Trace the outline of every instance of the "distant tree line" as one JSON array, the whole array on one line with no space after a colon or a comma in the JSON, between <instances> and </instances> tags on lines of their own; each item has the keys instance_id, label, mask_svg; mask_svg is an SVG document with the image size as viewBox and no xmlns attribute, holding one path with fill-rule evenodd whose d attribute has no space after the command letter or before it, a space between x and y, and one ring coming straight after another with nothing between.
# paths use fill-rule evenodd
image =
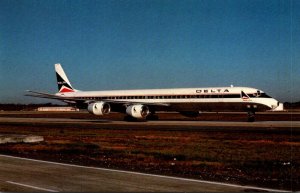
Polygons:
<instances>
[{"instance_id":1,"label":"distant tree line","mask_svg":"<svg viewBox=\"0 0 300 193\"><path fill-rule=\"evenodd\" d=\"M299 109L300 107L300 102L295 102L293 103L287 102L284 103L284 108L287 109Z\"/></svg>"},{"instance_id":2,"label":"distant tree line","mask_svg":"<svg viewBox=\"0 0 300 193\"><path fill-rule=\"evenodd\" d=\"M61 105L49 103L45 103L43 104L0 104L0 111L31 111L37 109L39 107L57 107L68 106L66 105Z\"/></svg>"}]
</instances>

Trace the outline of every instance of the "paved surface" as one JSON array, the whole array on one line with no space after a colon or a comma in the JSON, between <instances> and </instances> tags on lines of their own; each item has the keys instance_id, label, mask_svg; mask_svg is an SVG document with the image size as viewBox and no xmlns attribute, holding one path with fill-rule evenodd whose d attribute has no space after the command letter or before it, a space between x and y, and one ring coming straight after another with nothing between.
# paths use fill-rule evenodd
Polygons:
<instances>
[{"instance_id":1,"label":"paved surface","mask_svg":"<svg viewBox=\"0 0 300 193\"><path fill-rule=\"evenodd\" d=\"M219 183L188 179L163 176L116 170L79 166L43 161L12 157L10 156L0 155L0 191L19 192L23 191L54 192L68 191L73 192L91 192L95 191L100 192L157 192L161 191L164 192L210 192L226 192L261 191L274 191L278 192L279 190L268 189Z\"/></svg>"},{"instance_id":2,"label":"paved surface","mask_svg":"<svg viewBox=\"0 0 300 193\"><path fill-rule=\"evenodd\" d=\"M217 121L164 121L166 120L160 121L148 121L130 122L122 121L106 120L102 119L100 120L80 119L58 118L26 118L4 117L0 117L0 123L4 123L8 124L11 123L17 124L15 123L35 123L58 124L65 124L63 125L72 124L81 124L90 125L123 126L154 126L172 126L173 128L185 126L192 127L255 127L276 128L300 128L300 121L269 121L247 122L231 122L225 121L227 122Z\"/></svg>"},{"instance_id":3,"label":"paved surface","mask_svg":"<svg viewBox=\"0 0 300 193\"><path fill-rule=\"evenodd\" d=\"M0 134L0 144L11 143L34 143L44 141L44 140L43 136L29 135L24 135L8 134Z\"/></svg>"}]
</instances>

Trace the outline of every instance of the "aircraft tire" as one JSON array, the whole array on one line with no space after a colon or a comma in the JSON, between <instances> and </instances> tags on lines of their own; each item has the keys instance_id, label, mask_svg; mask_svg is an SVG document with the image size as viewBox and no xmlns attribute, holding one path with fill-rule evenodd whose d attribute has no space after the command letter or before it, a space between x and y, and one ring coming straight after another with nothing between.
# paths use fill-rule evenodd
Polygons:
<instances>
[{"instance_id":1,"label":"aircraft tire","mask_svg":"<svg viewBox=\"0 0 300 193\"><path fill-rule=\"evenodd\" d=\"M255 112L253 111L249 111L248 114L248 122L254 122L255 120Z\"/></svg>"},{"instance_id":2,"label":"aircraft tire","mask_svg":"<svg viewBox=\"0 0 300 193\"><path fill-rule=\"evenodd\" d=\"M146 120L158 120L159 118L157 115L153 114L149 114L146 118Z\"/></svg>"}]
</instances>

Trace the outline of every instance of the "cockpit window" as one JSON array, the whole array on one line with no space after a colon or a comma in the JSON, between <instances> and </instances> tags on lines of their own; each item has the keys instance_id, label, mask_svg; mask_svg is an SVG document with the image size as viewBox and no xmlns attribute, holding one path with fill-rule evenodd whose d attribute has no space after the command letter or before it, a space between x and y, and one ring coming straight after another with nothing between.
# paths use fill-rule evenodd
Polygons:
<instances>
[{"instance_id":1,"label":"cockpit window","mask_svg":"<svg viewBox=\"0 0 300 193\"><path fill-rule=\"evenodd\" d=\"M271 97L265 93L261 93L260 97L263 98L273 98Z\"/></svg>"},{"instance_id":2,"label":"cockpit window","mask_svg":"<svg viewBox=\"0 0 300 193\"><path fill-rule=\"evenodd\" d=\"M258 92L251 94L247 94L251 97L264 98L273 98L271 97L265 93L259 90L256 91Z\"/></svg>"},{"instance_id":3,"label":"cockpit window","mask_svg":"<svg viewBox=\"0 0 300 193\"><path fill-rule=\"evenodd\" d=\"M261 91L259 90L257 90L257 97L261 96Z\"/></svg>"}]
</instances>

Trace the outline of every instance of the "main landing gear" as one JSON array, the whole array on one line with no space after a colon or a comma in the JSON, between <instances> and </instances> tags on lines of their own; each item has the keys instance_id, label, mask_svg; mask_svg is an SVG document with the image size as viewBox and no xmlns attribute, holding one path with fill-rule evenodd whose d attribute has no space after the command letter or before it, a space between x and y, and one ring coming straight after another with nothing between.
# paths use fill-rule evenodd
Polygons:
<instances>
[{"instance_id":1,"label":"main landing gear","mask_svg":"<svg viewBox=\"0 0 300 193\"><path fill-rule=\"evenodd\" d=\"M157 114L156 114L154 110L151 110L149 114L147 115L146 120L158 120L159 118Z\"/></svg>"},{"instance_id":2,"label":"main landing gear","mask_svg":"<svg viewBox=\"0 0 300 193\"><path fill-rule=\"evenodd\" d=\"M158 114L157 116L154 112L150 112L146 117L147 118L140 118L142 119L135 118L129 115L124 116L124 121L131 122L141 122L151 120L157 120L159 119Z\"/></svg>"},{"instance_id":3,"label":"main landing gear","mask_svg":"<svg viewBox=\"0 0 300 193\"><path fill-rule=\"evenodd\" d=\"M150 113L146 118L146 120L158 120L159 119L158 115L154 114L155 113Z\"/></svg>"},{"instance_id":4,"label":"main landing gear","mask_svg":"<svg viewBox=\"0 0 300 193\"><path fill-rule=\"evenodd\" d=\"M139 119L133 117L129 115L125 115L124 117L124 121L131 122L137 122Z\"/></svg>"}]
</instances>

